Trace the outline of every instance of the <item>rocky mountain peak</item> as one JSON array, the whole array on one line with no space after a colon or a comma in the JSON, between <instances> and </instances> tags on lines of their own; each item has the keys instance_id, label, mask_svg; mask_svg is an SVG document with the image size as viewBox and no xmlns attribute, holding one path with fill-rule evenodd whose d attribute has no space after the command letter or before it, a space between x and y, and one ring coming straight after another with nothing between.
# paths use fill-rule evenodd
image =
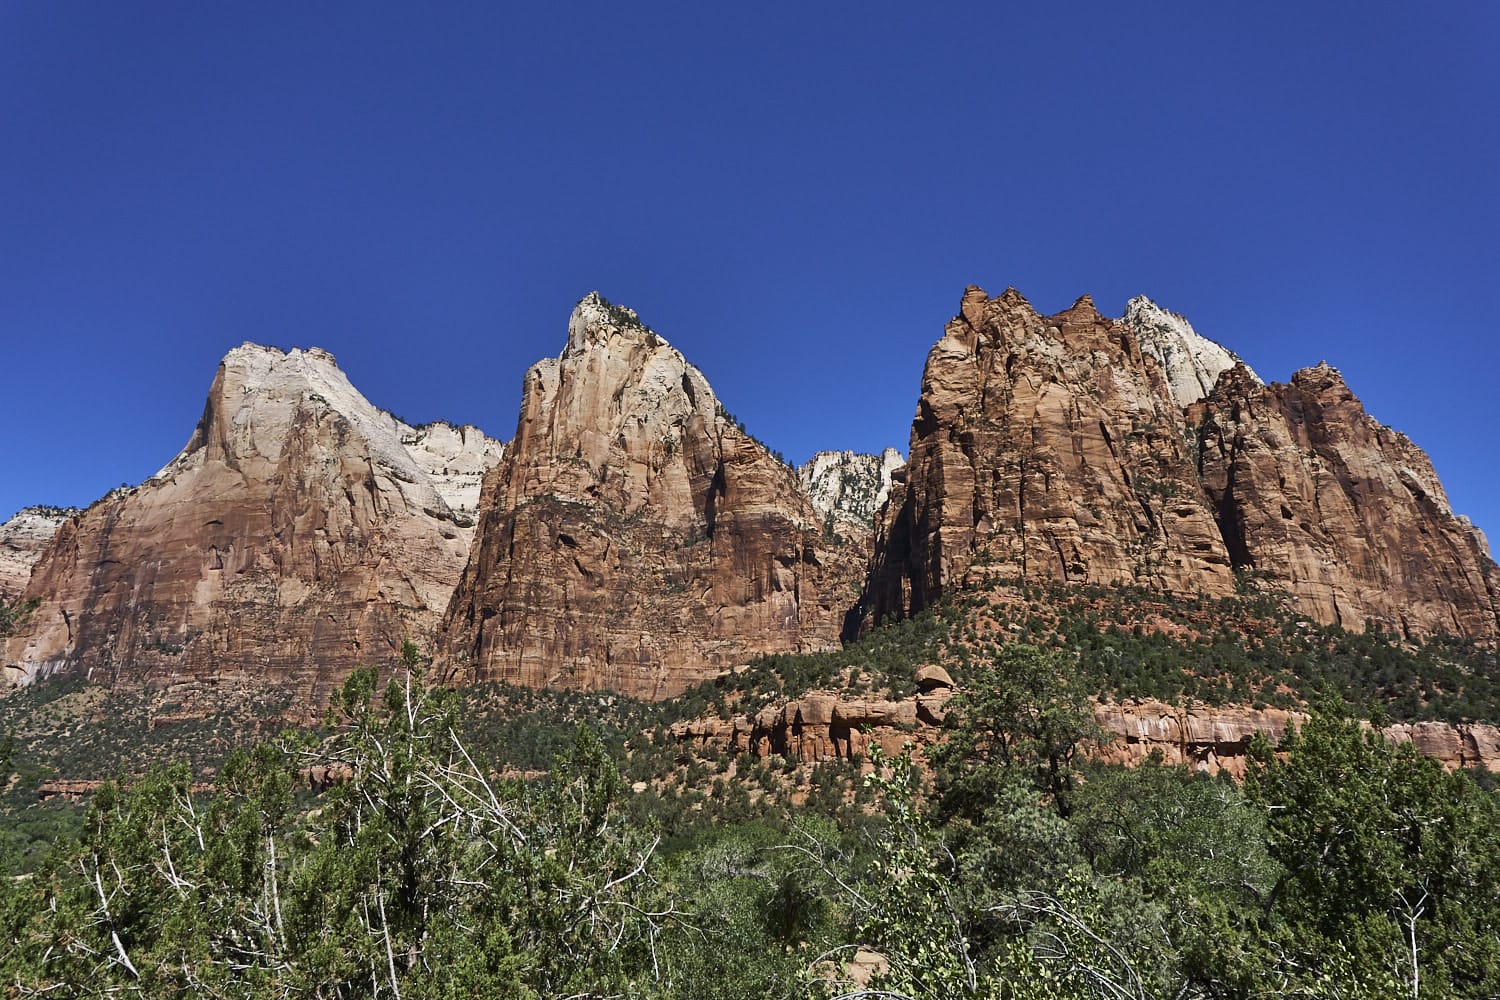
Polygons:
<instances>
[{"instance_id":1,"label":"rocky mountain peak","mask_svg":"<svg viewBox=\"0 0 1500 1000\"><path fill-rule=\"evenodd\" d=\"M591 293L573 309L564 353L534 365L526 375L516 434L488 489L477 538L445 620L444 665L458 677L611 689L645 697L662 697L760 653L821 648L838 640L849 598L849 584L865 561L861 546L832 544L793 471L745 432L722 408L702 373L629 311Z\"/></svg>"},{"instance_id":2,"label":"rocky mountain peak","mask_svg":"<svg viewBox=\"0 0 1500 1000\"><path fill-rule=\"evenodd\" d=\"M606 344L611 338L620 337L635 341L660 340L641 320L637 312L631 308L610 302L597 291L591 291L576 304L569 321L569 336L564 356L580 351L590 344Z\"/></svg>"},{"instance_id":3,"label":"rocky mountain peak","mask_svg":"<svg viewBox=\"0 0 1500 1000\"><path fill-rule=\"evenodd\" d=\"M1184 317L1163 308L1146 296L1140 295L1129 300L1121 321L1136 334L1142 352L1154 358L1162 370L1173 400L1179 406L1186 406L1201 400L1211 392L1220 375L1237 364L1245 364L1232 352L1198 334ZM1246 364L1245 371L1256 383L1261 381Z\"/></svg>"},{"instance_id":4,"label":"rocky mountain peak","mask_svg":"<svg viewBox=\"0 0 1500 1000\"><path fill-rule=\"evenodd\" d=\"M457 428L441 421L415 428L369 402L351 383L330 352L316 347L286 350L246 342L230 351L221 362L198 426L184 449L149 481L169 479L207 464L221 463L252 477L283 464L285 447L297 440L287 429L328 424L338 436L358 436L370 449L372 462L397 484L412 507L471 524L478 502L479 482L485 470L497 462L504 446L473 427Z\"/></svg>"},{"instance_id":5,"label":"rocky mountain peak","mask_svg":"<svg viewBox=\"0 0 1500 1000\"><path fill-rule=\"evenodd\" d=\"M246 343L228 353L217 369L200 422L183 451L145 484L112 492L63 525L34 568L27 591L44 602L25 633L7 640L5 662L19 683L55 672L84 672L107 683L153 683L165 677L291 685L310 696L309 706L356 665L392 655L406 637L423 644L447 602L468 550L480 477L501 457L501 445L473 429L440 424L414 428L368 402L322 349L290 351Z\"/></svg>"},{"instance_id":6,"label":"rocky mountain peak","mask_svg":"<svg viewBox=\"0 0 1500 1000\"><path fill-rule=\"evenodd\" d=\"M606 502L631 512L647 506L679 515L694 508L682 494L688 484L674 473L688 439L708 438L715 442L734 427L705 378L683 355L642 323L635 312L592 293L581 300L570 318L568 342L561 356L536 363L525 376L521 412L513 444L516 474L509 478L512 501L545 485L547 493L581 502Z\"/></svg>"},{"instance_id":7,"label":"rocky mountain peak","mask_svg":"<svg viewBox=\"0 0 1500 1000\"><path fill-rule=\"evenodd\" d=\"M820 451L798 469L799 479L814 508L824 517L866 528L872 527L874 517L886 500L891 489L893 472L906 464L899 451L887 447L878 455L848 451Z\"/></svg>"}]
</instances>

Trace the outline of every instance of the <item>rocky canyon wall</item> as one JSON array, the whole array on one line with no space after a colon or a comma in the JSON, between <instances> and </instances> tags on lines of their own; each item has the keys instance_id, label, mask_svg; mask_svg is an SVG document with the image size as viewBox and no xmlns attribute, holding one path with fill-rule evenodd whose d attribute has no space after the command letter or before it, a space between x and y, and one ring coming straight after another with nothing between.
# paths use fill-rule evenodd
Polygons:
<instances>
[{"instance_id":1,"label":"rocky canyon wall","mask_svg":"<svg viewBox=\"0 0 1500 1000\"><path fill-rule=\"evenodd\" d=\"M570 320L567 344L560 357L537 363L525 376L520 417L506 456L487 478L477 538L444 621L440 661L446 676L461 681L496 679L525 684L606 688L645 698L666 697L758 654L817 650L836 644L855 599L868 550L830 527L804 494L796 474L729 418L702 374L631 311L591 294L579 303Z\"/></svg>"}]
</instances>

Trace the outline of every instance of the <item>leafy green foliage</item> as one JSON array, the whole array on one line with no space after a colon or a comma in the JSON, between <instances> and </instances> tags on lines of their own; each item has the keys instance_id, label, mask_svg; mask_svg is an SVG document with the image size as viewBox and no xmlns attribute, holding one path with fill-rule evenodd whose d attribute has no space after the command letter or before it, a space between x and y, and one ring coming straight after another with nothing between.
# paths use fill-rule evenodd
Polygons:
<instances>
[{"instance_id":1,"label":"leafy green foliage","mask_svg":"<svg viewBox=\"0 0 1500 1000\"><path fill-rule=\"evenodd\" d=\"M951 705L963 722L932 754L933 764L944 777L946 807L951 814L972 815L981 812L989 791L1018 774L1036 791L1050 796L1065 816L1076 779L1074 761L1087 744L1102 742L1103 734L1095 722L1089 694L1071 656L1021 644L1003 646L992 661L974 665L965 675L965 687Z\"/></svg>"},{"instance_id":2,"label":"leafy green foliage","mask_svg":"<svg viewBox=\"0 0 1500 1000\"><path fill-rule=\"evenodd\" d=\"M1090 636L1124 654L1227 641L1197 608L1141 600L1115 624L1086 617L1122 595L1112 590L1053 618L1015 602L989 620L924 617L878 633L837 653L767 659L656 706L604 692L538 691L492 684L450 693L427 686L420 651L408 644L392 669L353 674L321 728L232 747L228 734L253 733L275 716L218 719L219 733L176 719L160 692L111 693L65 681L46 682L0 702L0 722L16 731L19 749L6 830L13 868L31 875L0 882L0 974L12 994L121 993L156 996L988 997L997 1000L1487 997L1500 977L1500 808L1494 793L1324 709L1279 747L1258 744L1245 787L1150 760L1132 769L1088 763L1079 750L1097 740L1089 698L1102 669ZM920 765L914 755L807 764L675 743L666 727L709 710L740 712L814 688L910 692L922 662L948 662L967 687L950 705L948 740ZM129 763L181 746L188 760L153 772L125 763L84 809L27 800L40 776L107 758L113 745ZM1291 639L1272 616L1244 634L1247 648L1328 635L1297 625ZM40 735L64 723L85 749L49 750ZM1161 668L1234 681L1218 659ZM304 787L308 767L336 777L318 794Z\"/></svg>"},{"instance_id":3,"label":"leafy green foliage","mask_svg":"<svg viewBox=\"0 0 1500 1000\"><path fill-rule=\"evenodd\" d=\"M1348 719L1321 712L1300 732L1289 732L1276 753L1263 739L1254 746L1247 792L1266 811L1268 852L1285 870L1262 904L1300 964L1316 968L1349 966L1355 978L1373 992L1392 978L1408 996L1469 996L1500 981L1500 803L1463 774L1447 774L1435 761L1420 756L1409 744L1393 745Z\"/></svg>"}]
</instances>

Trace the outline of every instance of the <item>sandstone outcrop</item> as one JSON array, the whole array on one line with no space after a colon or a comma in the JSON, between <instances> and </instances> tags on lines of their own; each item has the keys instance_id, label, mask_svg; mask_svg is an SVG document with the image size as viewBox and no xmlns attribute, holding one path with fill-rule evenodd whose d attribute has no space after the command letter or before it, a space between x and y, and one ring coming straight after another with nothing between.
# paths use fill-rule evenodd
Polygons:
<instances>
[{"instance_id":1,"label":"sandstone outcrop","mask_svg":"<svg viewBox=\"0 0 1500 1000\"><path fill-rule=\"evenodd\" d=\"M305 709L318 712L329 689L360 663L388 661L408 637L426 646L461 569L474 531L462 511L475 481L500 455L500 446L471 428L413 428L369 404L321 349L289 352L247 344L230 352L218 368L201 421L184 450L153 478L136 488L116 490L62 526L34 570L27 592L42 604L25 631L7 642L5 664L13 683L53 673L79 673L108 684L277 685L306 693Z\"/></svg>"},{"instance_id":2,"label":"sandstone outcrop","mask_svg":"<svg viewBox=\"0 0 1500 1000\"><path fill-rule=\"evenodd\" d=\"M888 447L879 455L842 451L820 451L798 469L799 479L815 510L832 524L853 526L867 533L872 529L875 516L887 499L891 486L893 472L905 465L900 453Z\"/></svg>"},{"instance_id":3,"label":"sandstone outcrop","mask_svg":"<svg viewBox=\"0 0 1500 1000\"><path fill-rule=\"evenodd\" d=\"M860 758L876 743L889 753L899 752L906 743L927 747L941 740L942 713L952 690L941 689L904 699L850 698L828 692L813 692L796 699L728 719L708 718L676 723L669 732L678 741L764 756L779 755L805 761ZM1186 708L1153 701L1097 704L1094 716L1109 740L1089 752L1093 758L1112 763L1138 764L1155 752L1168 764L1182 764L1214 775L1224 771L1237 779L1245 777L1248 746L1257 733L1278 743L1289 726L1306 724L1306 714L1271 708L1193 706ZM1426 722L1385 726L1380 732L1389 741L1409 744L1450 769L1476 767L1500 772L1500 727L1474 723Z\"/></svg>"},{"instance_id":4,"label":"sandstone outcrop","mask_svg":"<svg viewBox=\"0 0 1500 1000\"><path fill-rule=\"evenodd\" d=\"M0 526L0 604L12 602L20 596L28 583L33 567L60 526L79 511L73 508L35 506L22 509Z\"/></svg>"},{"instance_id":5,"label":"sandstone outcrop","mask_svg":"<svg viewBox=\"0 0 1500 1000\"><path fill-rule=\"evenodd\" d=\"M737 426L720 405L704 376L632 312L590 294L575 307L562 356L537 363L526 375L515 438L485 484L478 536L445 620L441 665L449 678L610 689L645 698L662 698L761 653L817 650L837 643L867 555L862 547L824 538L824 522L802 491L795 472Z\"/></svg>"},{"instance_id":6,"label":"sandstone outcrop","mask_svg":"<svg viewBox=\"0 0 1500 1000\"><path fill-rule=\"evenodd\" d=\"M1500 637L1500 577L1481 533L1452 511L1427 456L1408 439L1371 419L1335 370L1324 365L1296 373L1290 385L1265 385L1233 354L1198 335L1185 320L1142 298L1132 300L1122 320L1104 319L1086 296L1057 316L1042 317L1012 288L995 299L972 286L927 360L906 468L895 473L890 499L879 520L861 616L865 622L914 614L947 594L1003 580L1044 579L1073 584L1132 584L1172 594L1227 595L1246 583L1286 595L1310 618L1360 631L1371 621L1405 636L1447 634L1490 640Z\"/></svg>"},{"instance_id":7,"label":"sandstone outcrop","mask_svg":"<svg viewBox=\"0 0 1500 1000\"><path fill-rule=\"evenodd\" d=\"M1261 385L1240 366L1225 373L1214 392L1189 411L1189 425L1198 439L1204 488L1217 512L1230 557L1265 586L1292 595L1300 609L1318 620L1361 631L1369 621L1403 636L1443 634L1477 637L1496 637L1500 579L1483 540L1470 523L1455 516L1428 457L1405 436L1379 424L1368 415L1336 369L1324 364L1297 372L1289 385Z\"/></svg>"},{"instance_id":8,"label":"sandstone outcrop","mask_svg":"<svg viewBox=\"0 0 1500 1000\"><path fill-rule=\"evenodd\" d=\"M1160 366L1129 325L1102 317L1087 296L1057 316L1043 317L1013 288L995 299L970 286L960 309L927 359L903 484L899 478L880 529L865 608L876 620L920 611L951 590L978 585L986 578L1047 578L1069 583L1129 583L1173 592L1224 595L1235 589L1231 563L1198 481L1195 455L1182 431L1182 416Z\"/></svg>"}]
</instances>

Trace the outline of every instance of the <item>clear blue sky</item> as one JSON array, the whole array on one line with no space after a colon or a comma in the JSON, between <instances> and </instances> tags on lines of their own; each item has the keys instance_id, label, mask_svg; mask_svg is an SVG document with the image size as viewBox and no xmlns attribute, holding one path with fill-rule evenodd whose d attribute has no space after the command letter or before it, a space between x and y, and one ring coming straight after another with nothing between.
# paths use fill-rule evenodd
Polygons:
<instances>
[{"instance_id":1,"label":"clear blue sky","mask_svg":"<svg viewBox=\"0 0 1500 1000\"><path fill-rule=\"evenodd\" d=\"M453 419L510 438L524 368L562 348L570 306L591 288L632 307L698 365L749 430L797 462L821 448L905 447L924 358L967 283L1017 287L1046 312L1088 291L1109 314L1143 291L1241 354L1268 379L1326 359L1339 367L1376 417L1407 432L1431 454L1457 508L1500 536L1495 418L1497 344L1488 317L1500 278L1500 3L1215 4L916 4L893 4L0 3L0 518L29 503L81 504L154 473L189 437L219 357L241 341L327 347L370 400L412 420Z\"/></svg>"}]
</instances>

